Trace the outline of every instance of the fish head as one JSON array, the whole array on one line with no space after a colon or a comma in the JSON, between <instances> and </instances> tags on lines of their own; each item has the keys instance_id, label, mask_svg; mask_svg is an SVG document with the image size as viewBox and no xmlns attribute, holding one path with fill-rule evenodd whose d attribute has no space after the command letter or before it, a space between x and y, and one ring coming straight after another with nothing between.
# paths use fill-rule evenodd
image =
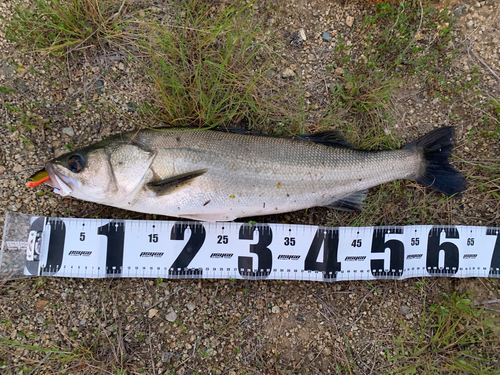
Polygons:
<instances>
[{"instance_id":1,"label":"fish head","mask_svg":"<svg viewBox=\"0 0 500 375\"><path fill-rule=\"evenodd\" d=\"M123 140L113 141L106 140L70 153L64 154L46 163L45 168L48 174L55 193L65 196L70 196L80 199L110 205L116 205L128 199L141 189L147 176L152 173L149 168L154 158L154 153L132 143Z\"/></svg>"}]
</instances>

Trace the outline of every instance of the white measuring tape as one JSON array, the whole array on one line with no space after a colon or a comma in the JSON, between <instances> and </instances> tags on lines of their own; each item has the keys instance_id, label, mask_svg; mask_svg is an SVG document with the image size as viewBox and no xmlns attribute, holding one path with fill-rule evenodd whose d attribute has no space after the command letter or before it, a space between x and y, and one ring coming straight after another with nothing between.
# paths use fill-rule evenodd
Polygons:
<instances>
[{"instance_id":1,"label":"white measuring tape","mask_svg":"<svg viewBox=\"0 0 500 375\"><path fill-rule=\"evenodd\" d=\"M23 275L85 278L126 277L169 278L264 279L330 281L388 279L399 279L428 276L465 277L500 277L500 228L468 226L430 226L426 225L379 227L326 227L280 224L210 223L188 222L29 217L29 229L24 232L24 240L10 240L6 221L2 247L2 260L0 273L12 266L7 259L9 255L22 253L22 271Z\"/></svg>"}]
</instances>

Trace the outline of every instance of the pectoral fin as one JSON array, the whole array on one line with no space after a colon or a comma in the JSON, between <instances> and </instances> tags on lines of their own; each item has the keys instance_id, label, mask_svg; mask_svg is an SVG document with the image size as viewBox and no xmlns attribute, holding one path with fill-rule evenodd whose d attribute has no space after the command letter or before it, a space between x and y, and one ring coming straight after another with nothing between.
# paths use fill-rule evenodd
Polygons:
<instances>
[{"instance_id":1,"label":"pectoral fin","mask_svg":"<svg viewBox=\"0 0 500 375\"><path fill-rule=\"evenodd\" d=\"M206 173L209 169L202 169L178 175L165 179L148 183L146 186L157 194L157 196L161 196L172 193L178 189L184 188L192 184L196 178Z\"/></svg>"}]
</instances>

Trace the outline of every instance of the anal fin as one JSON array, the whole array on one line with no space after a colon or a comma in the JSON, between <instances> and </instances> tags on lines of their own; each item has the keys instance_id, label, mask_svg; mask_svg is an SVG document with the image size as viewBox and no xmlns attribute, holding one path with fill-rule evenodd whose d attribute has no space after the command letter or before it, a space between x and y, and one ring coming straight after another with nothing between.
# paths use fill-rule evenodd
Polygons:
<instances>
[{"instance_id":1,"label":"anal fin","mask_svg":"<svg viewBox=\"0 0 500 375\"><path fill-rule=\"evenodd\" d=\"M342 199L333 202L325 207L339 210L344 211L362 211L365 205L364 201L367 195L367 190L362 190L364 191L359 191L352 194Z\"/></svg>"},{"instance_id":2,"label":"anal fin","mask_svg":"<svg viewBox=\"0 0 500 375\"><path fill-rule=\"evenodd\" d=\"M147 184L148 188L153 191L158 195L156 196L161 196L172 193L178 189L184 188L192 184L195 179L200 176L206 173L209 169L202 169L190 172L189 172L171 177L158 181L151 182Z\"/></svg>"},{"instance_id":3,"label":"anal fin","mask_svg":"<svg viewBox=\"0 0 500 375\"><path fill-rule=\"evenodd\" d=\"M179 215L179 217L189 219L200 221L213 222L225 221L224 222L230 221L234 221L237 217L237 216L231 214L229 215L223 214L218 214L200 213L198 214L191 214Z\"/></svg>"}]
</instances>

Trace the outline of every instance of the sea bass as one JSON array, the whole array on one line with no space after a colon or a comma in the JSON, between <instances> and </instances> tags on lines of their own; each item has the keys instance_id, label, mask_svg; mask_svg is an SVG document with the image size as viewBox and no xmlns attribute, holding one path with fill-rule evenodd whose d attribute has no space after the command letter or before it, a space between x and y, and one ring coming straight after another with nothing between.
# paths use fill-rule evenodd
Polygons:
<instances>
[{"instance_id":1,"label":"sea bass","mask_svg":"<svg viewBox=\"0 0 500 375\"><path fill-rule=\"evenodd\" d=\"M62 195L134 211L207 221L229 221L242 217L282 213L318 206L326 206L350 210L362 209L366 189L387 182L399 179L410 179L447 195L460 194L464 189L464 177L448 163L454 136L453 127L442 127L430 132L399 150L374 152L356 149L342 139L337 131L329 131L289 138L285 138L211 130L195 131L164 129L153 129L130 132L110 137L98 143L63 155L48 162L45 167L55 192ZM40 179L47 175L42 171L36 175Z\"/></svg>"}]
</instances>

